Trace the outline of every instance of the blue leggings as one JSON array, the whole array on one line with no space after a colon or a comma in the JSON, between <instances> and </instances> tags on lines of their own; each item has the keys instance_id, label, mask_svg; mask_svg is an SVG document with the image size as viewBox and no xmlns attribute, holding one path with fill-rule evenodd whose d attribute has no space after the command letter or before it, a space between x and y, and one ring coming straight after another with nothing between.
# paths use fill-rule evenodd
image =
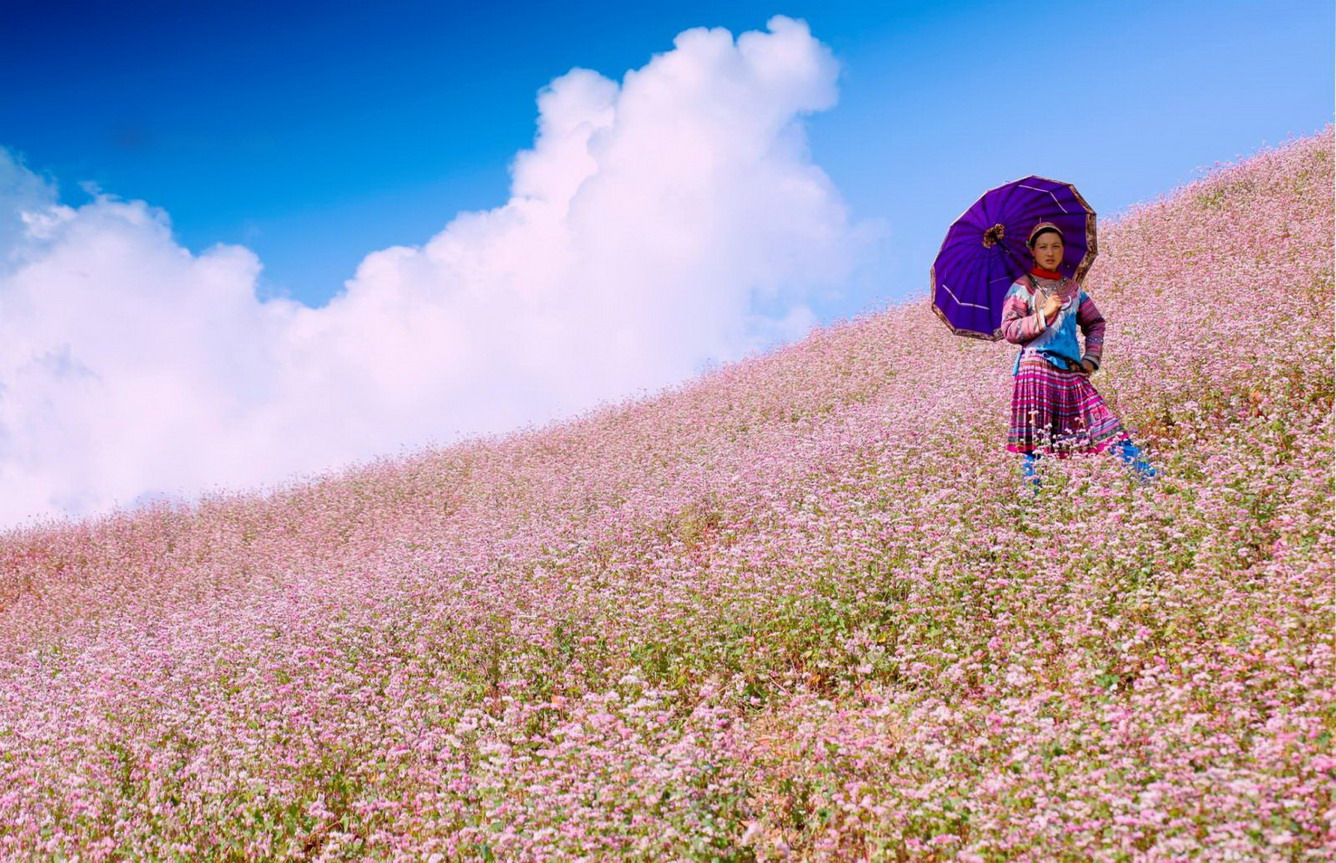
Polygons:
<instances>
[{"instance_id":1,"label":"blue leggings","mask_svg":"<svg viewBox=\"0 0 1336 863\"><path fill-rule=\"evenodd\" d=\"M1113 445L1112 449L1129 469L1133 470L1142 480L1151 480L1158 477L1158 473L1145 458L1141 450L1129 439L1123 439ZM1040 483L1035 466L1040 456L1032 452L1023 454L1022 469L1024 480L1037 488Z\"/></svg>"}]
</instances>

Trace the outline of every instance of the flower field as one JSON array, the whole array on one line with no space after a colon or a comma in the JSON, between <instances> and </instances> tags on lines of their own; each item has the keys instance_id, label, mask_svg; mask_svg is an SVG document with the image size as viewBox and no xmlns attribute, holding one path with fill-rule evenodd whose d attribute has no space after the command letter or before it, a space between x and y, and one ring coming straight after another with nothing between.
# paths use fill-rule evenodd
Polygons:
<instances>
[{"instance_id":1,"label":"flower field","mask_svg":"<svg viewBox=\"0 0 1336 863\"><path fill-rule=\"evenodd\" d=\"M715 371L680 388L541 429L461 444L268 493L226 496L0 536L0 856L6 859L863 860L1320 860L1336 855L1336 589L1333 585L1333 137L1331 129L1212 174L1101 227L1101 255L1087 283L1108 322L1104 367L1093 379L1162 474L1143 486L1111 456L1041 462L1042 493L1023 490L1016 457L1003 451L1015 347L956 338L918 301L817 331L799 344Z\"/></svg>"}]
</instances>

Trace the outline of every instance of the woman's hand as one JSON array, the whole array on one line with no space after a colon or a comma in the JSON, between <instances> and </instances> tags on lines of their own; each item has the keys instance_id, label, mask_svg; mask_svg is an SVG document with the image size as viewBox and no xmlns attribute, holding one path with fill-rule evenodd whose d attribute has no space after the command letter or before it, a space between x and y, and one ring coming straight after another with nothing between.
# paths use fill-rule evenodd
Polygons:
<instances>
[{"instance_id":1,"label":"woman's hand","mask_svg":"<svg viewBox=\"0 0 1336 863\"><path fill-rule=\"evenodd\" d=\"M1090 359L1083 359L1081 362L1081 367L1086 375L1093 374L1097 367Z\"/></svg>"},{"instance_id":2,"label":"woman's hand","mask_svg":"<svg viewBox=\"0 0 1336 863\"><path fill-rule=\"evenodd\" d=\"M1046 322L1050 322L1053 317L1061 308L1063 304L1061 297L1056 294L1047 294L1045 298L1040 310L1044 317Z\"/></svg>"}]
</instances>

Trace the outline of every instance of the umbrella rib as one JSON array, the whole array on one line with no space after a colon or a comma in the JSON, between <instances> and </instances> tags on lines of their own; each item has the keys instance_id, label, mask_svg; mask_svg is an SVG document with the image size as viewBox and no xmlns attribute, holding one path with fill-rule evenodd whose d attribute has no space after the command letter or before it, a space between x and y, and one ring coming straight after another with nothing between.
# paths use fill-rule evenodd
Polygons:
<instances>
[{"instance_id":1,"label":"umbrella rib","mask_svg":"<svg viewBox=\"0 0 1336 863\"><path fill-rule=\"evenodd\" d=\"M989 307L984 305L966 302L960 300L949 287L943 282L938 284L944 289L958 305L965 306L969 306L986 310L989 310Z\"/></svg>"},{"instance_id":2,"label":"umbrella rib","mask_svg":"<svg viewBox=\"0 0 1336 863\"><path fill-rule=\"evenodd\" d=\"M1055 206L1065 214L1069 211L1063 206L1052 190L1044 189L1040 187L1031 186L1023 184L1018 184L1020 188L1025 188L1034 191L1049 194L1053 199Z\"/></svg>"}]
</instances>

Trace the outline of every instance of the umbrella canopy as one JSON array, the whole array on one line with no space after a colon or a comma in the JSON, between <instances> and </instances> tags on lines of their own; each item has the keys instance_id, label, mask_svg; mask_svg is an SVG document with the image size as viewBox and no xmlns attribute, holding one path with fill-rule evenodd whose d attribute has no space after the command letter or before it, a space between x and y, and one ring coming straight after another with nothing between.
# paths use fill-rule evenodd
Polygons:
<instances>
[{"instance_id":1,"label":"umbrella canopy","mask_svg":"<svg viewBox=\"0 0 1336 863\"><path fill-rule=\"evenodd\" d=\"M1096 213L1072 185L1032 175L986 192L951 225L930 274L934 311L956 334L992 340L999 339L1003 299L1012 283L1034 265L1026 241L1032 228L1041 221L1054 222L1063 233L1064 259L1058 271L1080 283L1096 257Z\"/></svg>"}]
</instances>

